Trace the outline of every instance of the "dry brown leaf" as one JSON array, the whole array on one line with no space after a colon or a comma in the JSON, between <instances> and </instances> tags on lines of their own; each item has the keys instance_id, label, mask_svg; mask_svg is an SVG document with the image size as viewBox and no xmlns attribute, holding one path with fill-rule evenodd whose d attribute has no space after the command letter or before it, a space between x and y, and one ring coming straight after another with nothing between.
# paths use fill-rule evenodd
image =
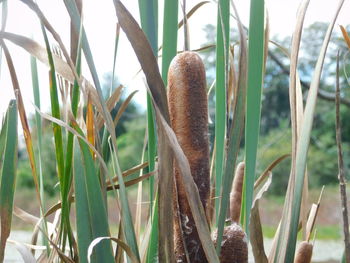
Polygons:
<instances>
[{"instance_id":1,"label":"dry brown leaf","mask_svg":"<svg viewBox=\"0 0 350 263\"><path fill-rule=\"evenodd\" d=\"M126 108L129 104L134 95L138 92L137 90L133 92L132 92L123 103L119 109L114 119L114 125L116 126L120 118L124 112Z\"/></svg>"},{"instance_id":2,"label":"dry brown leaf","mask_svg":"<svg viewBox=\"0 0 350 263\"><path fill-rule=\"evenodd\" d=\"M250 232L250 240L252 247L254 258L256 263L268 263L267 257L265 253L264 246L264 242L261 224L259 210L259 202L264 194L269 188L271 184L272 180L272 174L270 170L268 170L267 175L267 179L256 194L254 200L251 212L250 225L249 224Z\"/></svg>"},{"instance_id":3,"label":"dry brown leaf","mask_svg":"<svg viewBox=\"0 0 350 263\"><path fill-rule=\"evenodd\" d=\"M315 223L318 213L324 189L324 186L323 186L318 200L317 204L312 204L308 218L305 229L306 229L306 236L305 240L309 242L311 237L311 234L314 228Z\"/></svg>"},{"instance_id":4,"label":"dry brown leaf","mask_svg":"<svg viewBox=\"0 0 350 263\"><path fill-rule=\"evenodd\" d=\"M346 29L341 25L340 24L340 28L342 32L343 36L344 39L349 49L350 49L350 38L347 32L346 33Z\"/></svg>"},{"instance_id":5,"label":"dry brown leaf","mask_svg":"<svg viewBox=\"0 0 350 263\"><path fill-rule=\"evenodd\" d=\"M92 107L90 92L88 95L87 112L86 117L87 135L87 139L90 143L91 145L95 145L94 125L94 118L93 105ZM95 158L92 149L90 149L90 151L93 157L93 159Z\"/></svg>"},{"instance_id":6,"label":"dry brown leaf","mask_svg":"<svg viewBox=\"0 0 350 263\"><path fill-rule=\"evenodd\" d=\"M108 110L111 111L115 106L119 100L121 96L122 91L124 87L121 85L115 89L111 95L107 100L106 105ZM96 125L98 130L100 130L102 127L104 123L104 120L102 115L100 113L96 118Z\"/></svg>"}]
</instances>

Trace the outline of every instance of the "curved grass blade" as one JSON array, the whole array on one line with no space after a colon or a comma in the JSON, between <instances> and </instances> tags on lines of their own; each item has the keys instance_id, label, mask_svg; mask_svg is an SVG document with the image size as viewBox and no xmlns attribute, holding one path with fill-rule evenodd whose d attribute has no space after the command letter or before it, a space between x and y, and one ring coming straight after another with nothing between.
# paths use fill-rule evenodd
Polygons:
<instances>
[{"instance_id":1,"label":"curved grass blade","mask_svg":"<svg viewBox=\"0 0 350 263\"><path fill-rule=\"evenodd\" d=\"M124 87L121 85L114 89L114 90L108 99L107 98L106 104L109 111L113 111L112 110L120 99ZM100 114L98 114L96 118L96 124L97 130L99 130L103 127L104 121L103 116ZM136 92L135 90L133 93Z\"/></svg>"},{"instance_id":2,"label":"curved grass blade","mask_svg":"<svg viewBox=\"0 0 350 263\"><path fill-rule=\"evenodd\" d=\"M66 153L64 162L65 164L64 171L64 175L61 186L62 190L62 207L67 209L67 214L71 213L70 212L70 204L68 201L69 197L68 196L72 183L72 167L73 163L74 139L74 133L68 132L67 140L66 145ZM71 55L73 60L75 60L75 64L79 77L81 72L81 31L80 29L79 34L75 34L71 25ZM80 91L78 82L75 79L74 82L71 86L72 90L71 95L71 111L74 117L78 116L77 115L80 96ZM77 0L77 5L82 3ZM68 237L71 239L73 238L70 236ZM69 223L66 224L70 227ZM70 231L68 235L71 235Z\"/></svg>"},{"instance_id":3,"label":"curved grass blade","mask_svg":"<svg viewBox=\"0 0 350 263\"><path fill-rule=\"evenodd\" d=\"M208 3L212 3L209 1L202 1L198 3L194 6L193 6L189 12L187 12L186 17L187 20L202 6ZM184 19L182 19L178 24L178 28L181 28L182 27L184 23ZM173 13L170 15L174 15ZM178 0L177 1L178 3ZM165 25L164 26L165 28ZM164 41L163 42L164 44Z\"/></svg>"},{"instance_id":4,"label":"curved grass blade","mask_svg":"<svg viewBox=\"0 0 350 263\"><path fill-rule=\"evenodd\" d=\"M245 160L246 166L244 180L243 202L241 218L244 224L247 235L249 238L249 228L250 212L252 205L256 166L256 159L260 128L261 97L263 82L264 56L264 0L251 0L250 11L249 36L248 47L248 74L246 108L245 137Z\"/></svg>"},{"instance_id":5,"label":"curved grass blade","mask_svg":"<svg viewBox=\"0 0 350 263\"><path fill-rule=\"evenodd\" d=\"M142 163L131 168L122 172L122 176L125 177L126 177L139 171L147 167L148 166L148 162L144 162L146 163ZM107 183L108 184L110 184L111 181L113 182L117 182L118 181L118 177L116 176L111 179L113 180L108 180Z\"/></svg>"},{"instance_id":6,"label":"curved grass blade","mask_svg":"<svg viewBox=\"0 0 350 263\"><path fill-rule=\"evenodd\" d=\"M129 94L129 95L122 104L119 109L113 121L115 126L117 125L119 120L129 104L134 95L139 91L136 90ZM155 160L155 158L152 159Z\"/></svg>"},{"instance_id":7,"label":"curved grass blade","mask_svg":"<svg viewBox=\"0 0 350 263\"><path fill-rule=\"evenodd\" d=\"M33 40L29 38L19 35L7 32L0 32L0 38L5 39L10 41L16 45L21 47L39 60L46 65L49 66L49 62L46 49ZM52 56L54 62L56 73L60 74L63 77L70 82L74 84L75 78L69 65L62 59L53 53ZM92 87L91 83L83 77L79 79L80 83L84 82L86 87Z\"/></svg>"},{"instance_id":8,"label":"curved grass blade","mask_svg":"<svg viewBox=\"0 0 350 263\"><path fill-rule=\"evenodd\" d=\"M40 20L42 26L46 28L57 42L66 60L75 79L79 82L79 77L73 62L70 56L69 55L67 50L60 36L49 22L37 4L31 0L19 0L28 6L38 17ZM78 10L74 2L75 9L78 14L77 18L78 17L80 17ZM79 27L75 27L76 31L79 32ZM76 26L75 22L73 26Z\"/></svg>"},{"instance_id":9,"label":"curved grass blade","mask_svg":"<svg viewBox=\"0 0 350 263\"><path fill-rule=\"evenodd\" d=\"M136 178L131 180L125 181L125 186L128 187L137 184L150 177L155 175L155 171L152 172L148 173L147 173L140 176ZM115 184L117 185L108 185L107 187L107 191L113 190L114 189L118 189L120 188L119 184Z\"/></svg>"},{"instance_id":10,"label":"curved grass blade","mask_svg":"<svg viewBox=\"0 0 350 263\"><path fill-rule=\"evenodd\" d=\"M52 116L55 118L60 119L60 107L59 103L57 90L56 73L54 63L52 56L50 45L48 41L47 35L44 27L42 25L42 31L44 36L50 67L50 90L51 108ZM64 175L64 159L63 140L61 127L56 124L53 124L53 129L55 145L56 157L58 172L58 176L61 183Z\"/></svg>"},{"instance_id":11,"label":"curved grass blade","mask_svg":"<svg viewBox=\"0 0 350 263\"><path fill-rule=\"evenodd\" d=\"M41 201L40 194L40 190L36 166L33 144L28 122L24 105L22 95L17 76L13 62L10 54L6 45L2 39L0 43L3 49L6 59L10 73L13 89L17 100L18 110L22 126L24 136L32 173L37 196L41 210L43 212L43 207Z\"/></svg>"},{"instance_id":12,"label":"curved grass blade","mask_svg":"<svg viewBox=\"0 0 350 263\"><path fill-rule=\"evenodd\" d=\"M63 137L61 126L55 123L52 123L53 132L56 158L57 169L60 186L61 197L63 201L62 204L62 212L61 217L62 217L60 233L63 247L65 247L66 237L66 233L68 236L70 250L72 253L72 232L69 218L70 210L69 202L65 193L68 188L67 184L71 180L67 180L65 172L64 158ZM50 46L46 31L42 23L41 25L43 34L45 42L50 68L49 74L50 86L50 93L51 111L53 118L61 119L60 108L57 89L58 90L55 67Z\"/></svg>"},{"instance_id":13,"label":"curved grass blade","mask_svg":"<svg viewBox=\"0 0 350 263\"><path fill-rule=\"evenodd\" d=\"M215 193L216 197L219 197L221 193L222 179L224 161L226 130L226 90L228 82L227 78L228 76L229 41L229 24L230 4L229 0L219 0L218 3L217 34L216 55L216 73L215 96L216 100L215 107L215 141L216 145L215 164ZM215 204L216 218L218 218L219 210L219 204L220 198L216 198ZM220 251L220 246L217 246L217 251Z\"/></svg>"},{"instance_id":14,"label":"curved grass blade","mask_svg":"<svg viewBox=\"0 0 350 263\"><path fill-rule=\"evenodd\" d=\"M15 187L17 168L17 145L18 141L17 128L17 104L15 100L11 100L7 111L6 126L5 125L6 130L5 149L4 153L3 164L1 171L0 200L0 213L1 225L0 248L0 262L3 262L6 242L11 230L12 215Z\"/></svg>"},{"instance_id":15,"label":"curved grass blade","mask_svg":"<svg viewBox=\"0 0 350 263\"><path fill-rule=\"evenodd\" d=\"M309 145L314 113L317 100L317 95L319 87L321 73L330 37L337 17L343 4L344 0L340 0L336 12L327 30L319 56L317 61L306 104L304 115L303 124L301 128L300 137L298 141L295 165L296 166L295 173L295 188L293 192L291 216L286 221L282 222L282 226L287 224L291 226L290 231L288 231L286 248L285 261L286 263L293 262L295 251L297 234L298 230L300 210L306 164L307 154Z\"/></svg>"}]
</instances>

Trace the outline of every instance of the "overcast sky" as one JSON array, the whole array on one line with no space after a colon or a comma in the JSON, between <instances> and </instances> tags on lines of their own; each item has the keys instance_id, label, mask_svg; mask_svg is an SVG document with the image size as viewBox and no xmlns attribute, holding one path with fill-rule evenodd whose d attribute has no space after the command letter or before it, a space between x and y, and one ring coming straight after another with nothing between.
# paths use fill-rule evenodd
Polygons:
<instances>
[{"instance_id":1,"label":"overcast sky","mask_svg":"<svg viewBox=\"0 0 350 263\"><path fill-rule=\"evenodd\" d=\"M117 21L112 0L106 1L92 1L84 0L84 24L92 50L98 72L101 77L112 70L115 29ZM127 87L127 94L136 89L140 90L136 101L141 104L146 100L141 73L135 78L135 74L139 69L139 65L133 52L123 32L120 37L116 69L118 80ZM36 41L43 43L41 30L38 21L33 12L18 0L8 1L9 12L6 30L11 32L29 37L33 36ZM296 0L265 0L269 11L270 19L271 35L290 36L293 31L297 9L300 1ZM69 48L69 18L62 1L56 0L38 0L37 3ZM34 111L31 105L33 101L30 70L29 55L24 51L8 43L13 58L28 112ZM213 2L205 5L189 20L191 45L193 49L200 47L205 39L204 26L209 23L216 24L216 6ZM339 1L333 0L311 0L305 22L306 26L316 21L329 22ZM13 95L12 88L6 64L2 64L0 84L1 89L0 104L0 114L2 115ZM49 109L48 78L47 68L39 62L39 74L41 89L41 99L44 109ZM249 0L234 0L244 24L248 25L249 9ZM336 24L350 25L350 1L346 0L338 20ZM123 2L138 21L138 0L124 0ZM188 10L200 1L196 0L187 0L187 6ZM89 78L86 66L83 73ZM160 14L163 10L162 2L159 8ZM236 22L232 21L231 26L235 26ZM340 30L337 26L334 30ZM160 26L162 20L160 15ZM180 50L183 45L179 45Z\"/></svg>"}]
</instances>

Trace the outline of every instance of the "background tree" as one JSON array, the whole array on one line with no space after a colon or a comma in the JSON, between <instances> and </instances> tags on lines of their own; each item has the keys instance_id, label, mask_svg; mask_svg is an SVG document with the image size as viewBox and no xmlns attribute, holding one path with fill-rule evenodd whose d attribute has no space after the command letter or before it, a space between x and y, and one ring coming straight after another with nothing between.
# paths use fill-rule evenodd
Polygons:
<instances>
[{"instance_id":1,"label":"background tree","mask_svg":"<svg viewBox=\"0 0 350 263\"><path fill-rule=\"evenodd\" d=\"M341 115L343 130L342 138L345 145L350 145L350 124L346 120L350 112L349 87L350 64L346 45L339 29L335 29L327 53L320 85L320 90L313 129L308 162L308 170L311 187L317 187L324 184L337 182L337 158L335 138L335 113L334 100L336 60L338 49L341 55L341 64L340 81L342 89L342 96ZM289 60L278 45L270 43L262 97L261 134L258 165L258 171L262 171L275 159L283 154L289 153L291 149L290 114L288 89L289 85ZM308 88L328 24L317 22L308 27L303 31L301 47L299 58L298 70L302 84L304 99L306 99ZM274 178L271 192L278 194L284 194L287 185L290 168L290 159L285 159L274 171ZM211 48L202 53L207 69L207 76L209 85L215 80L215 50ZM215 27L208 24L205 28L207 39L206 47L215 41ZM289 51L291 42L291 37L284 38L273 36L272 40ZM234 29L230 35L233 43L238 40L237 33ZM215 103L214 94L211 94L209 106L214 107ZM344 152L345 158L350 155L349 147L344 146ZM213 111L211 117L215 119ZM348 162L345 167L350 167Z\"/></svg>"}]
</instances>

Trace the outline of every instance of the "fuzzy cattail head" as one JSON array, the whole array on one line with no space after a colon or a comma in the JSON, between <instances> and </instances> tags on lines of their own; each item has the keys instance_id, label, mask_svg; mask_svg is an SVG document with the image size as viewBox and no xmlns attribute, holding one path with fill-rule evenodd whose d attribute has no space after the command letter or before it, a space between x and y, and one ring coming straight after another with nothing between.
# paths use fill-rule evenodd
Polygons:
<instances>
[{"instance_id":1,"label":"fuzzy cattail head","mask_svg":"<svg viewBox=\"0 0 350 263\"><path fill-rule=\"evenodd\" d=\"M192 176L197 187L202 204L205 210L208 204L210 190L209 169L209 150L208 127L208 108L206 88L206 78L204 65L199 55L194 52L184 52L175 56L170 65L168 75L168 102L171 125L176 135L177 139L189 162ZM179 210L174 213L174 219L175 225L174 232L175 256L177 262L198 263L206 263L206 258L191 211L186 195L185 190L179 168L175 161L174 170L174 174L176 186L176 192L174 195L175 207ZM185 256L186 251L188 255L188 261Z\"/></svg>"},{"instance_id":2,"label":"fuzzy cattail head","mask_svg":"<svg viewBox=\"0 0 350 263\"><path fill-rule=\"evenodd\" d=\"M304 242L301 242L298 248L294 262L295 263L310 263L311 261L313 249L313 245L310 243L306 241L302 241Z\"/></svg>"},{"instance_id":3,"label":"fuzzy cattail head","mask_svg":"<svg viewBox=\"0 0 350 263\"><path fill-rule=\"evenodd\" d=\"M248 263L248 241L246 235L241 226L234 222L229 226L225 227L223 236L221 244L220 263ZM217 235L216 231L213 236L213 240L216 246Z\"/></svg>"},{"instance_id":4,"label":"fuzzy cattail head","mask_svg":"<svg viewBox=\"0 0 350 263\"><path fill-rule=\"evenodd\" d=\"M240 218L241 207L242 197L242 193L244 178L244 172L245 164L244 162L240 162L237 166L231 192L230 195L230 217L232 222L234 222L238 223Z\"/></svg>"}]
</instances>

